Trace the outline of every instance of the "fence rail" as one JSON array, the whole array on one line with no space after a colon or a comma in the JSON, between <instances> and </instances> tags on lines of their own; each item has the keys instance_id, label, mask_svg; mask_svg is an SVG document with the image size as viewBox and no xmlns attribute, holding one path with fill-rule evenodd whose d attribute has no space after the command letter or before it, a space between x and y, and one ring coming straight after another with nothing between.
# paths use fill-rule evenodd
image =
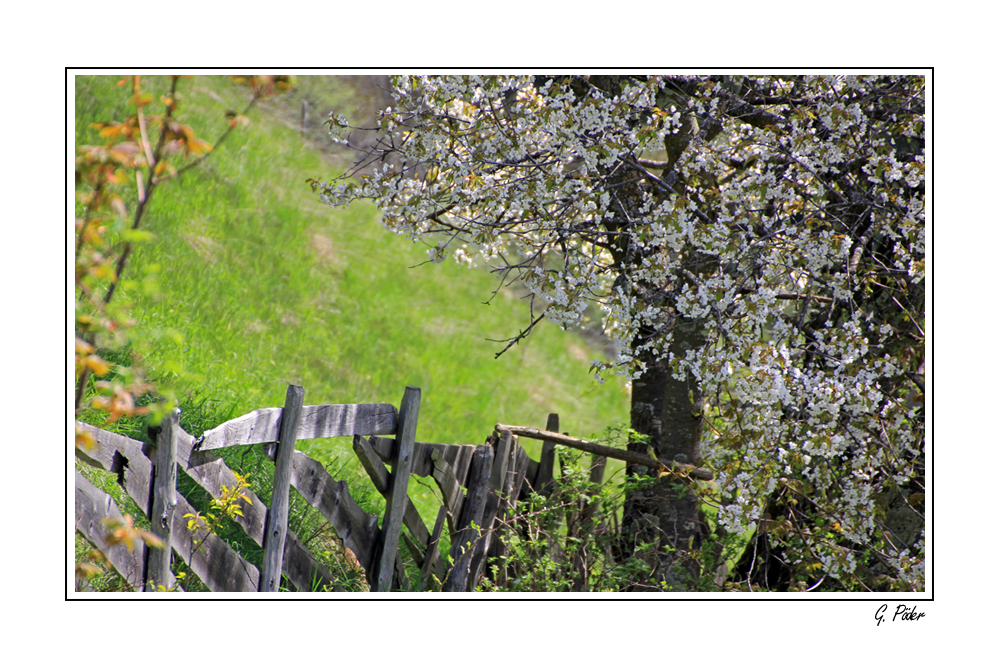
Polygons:
<instances>
[{"instance_id":1,"label":"fence rail","mask_svg":"<svg viewBox=\"0 0 1000 667\"><path fill-rule=\"evenodd\" d=\"M555 443L593 453L591 482L602 482L605 456L660 467L661 472L710 480L711 472L590 443L558 433L558 415L551 415L546 430L499 424L486 445L448 445L415 441L421 390L408 386L398 409L390 404L304 405L304 389L291 384L284 408L265 408L234 419L195 437L182 430L175 414L167 418L158 433L155 446L77 422L77 429L90 433L96 444L92 450L76 449L77 458L93 467L115 473L119 484L151 520L154 530L171 548L160 550L137 545L133 550L108 542L101 520L122 517L112 498L76 473L76 530L94 544L135 591L153 586L178 587L170 570L170 558L180 557L212 592L277 591L283 575L297 590L341 590L335 578L288 527L289 492L293 489L324 517L364 570L371 591L382 592L410 587L399 553L401 540L420 572L420 590L473 591L491 559L505 555L502 528L508 525L517 502L533 490L548 496L553 488ZM234 520L265 553L260 571L215 534L188 531L185 515L196 510L176 489L176 466L215 498L238 481L219 453L223 448L257 444L276 465L270 508L248 490L249 503ZM334 480L321 464L294 447L299 439L353 435L353 449L376 490L387 499L383 520L364 511L352 497L345 480ZM407 492L410 475L433 479L444 500L430 531ZM518 443L518 435L543 440L541 460L533 461ZM451 546L447 559L441 554L438 545L447 528ZM578 563L577 588L586 584L586 567Z\"/></svg>"}]
</instances>

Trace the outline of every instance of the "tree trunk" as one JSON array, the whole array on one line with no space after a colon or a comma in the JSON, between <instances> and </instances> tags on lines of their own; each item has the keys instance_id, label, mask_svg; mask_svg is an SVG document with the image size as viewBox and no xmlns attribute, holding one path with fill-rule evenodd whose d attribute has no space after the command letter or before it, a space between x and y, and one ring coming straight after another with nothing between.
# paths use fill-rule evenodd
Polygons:
<instances>
[{"instance_id":1,"label":"tree trunk","mask_svg":"<svg viewBox=\"0 0 1000 667\"><path fill-rule=\"evenodd\" d=\"M690 553L700 548L702 536L698 497L684 482L668 476L652 478L657 472L636 464L628 464L627 473L639 481L638 488L626 491L622 528L622 556L642 554L651 570L648 581L639 582L639 588L648 587L659 589L688 590L696 588L700 567ZM629 443L628 449L684 463L700 464L702 396L698 383L691 375L681 380L675 379L666 359L654 361L646 354L646 372L632 382L631 429L648 438L646 443L635 440ZM675 358L685 356L687 350L702 347L704 340L699 323L685 318L675 320L670 350ZM653 546L649 551L638 549L643 544Z\"/></svg>"},{"instance_id":2,"label":"tree trunk","mask_svg":"<svg viewBox=\"0 0 1000 667\"><path fill-rule=\"evenodd\" d=\"M697 495L682 481L671 476L655 477L658 471L630 462L625 470L637 484L626 490L619 554L621 559L640 554L650 568L648 576L636 582L635 590L689 590L697 587L700 566L690 553L700 548L702 535ZM702 397L700 387L693 377L676 380L667 359L655 359L651 352L636 353L642 346L669 331L673 333L670 349L674 359L684 358L688 350L699 349L705 343L700 322L676 316L672 322L660 322L640 330L633 344L633 356L645 364L645 371L632 382L631 428L648 439L629 441L629 450L696 465L700 463ZM644 260L658 261L634 242L633 234L641 234L644 223L642 182L644 174L628 164L620 164L606 176L608 189L614 193L609 210L613 215L604 222L608 231L616 234L609 249L622 275L622 282L640 302L661 304L672 299L672 287L633 281L629 276L633 267L641 266ZM671 169L699 129L691 116L677 135L670 135L667 147ZM710 273L718 264L700 253L679 250L689 275ZM612 95L620 94L621 84L618 76L591 76L588 83ZM678 274L677 283L687 280Z\"/></svg>"}]
</instances>

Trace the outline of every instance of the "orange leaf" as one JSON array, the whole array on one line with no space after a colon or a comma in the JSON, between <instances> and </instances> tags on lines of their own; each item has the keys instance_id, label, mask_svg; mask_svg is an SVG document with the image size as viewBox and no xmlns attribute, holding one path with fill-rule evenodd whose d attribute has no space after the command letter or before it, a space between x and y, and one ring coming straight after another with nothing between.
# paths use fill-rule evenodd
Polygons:
<instances>
[{"instance_id":1,"label":"orange leaf","mask_svg":"<svg viewBox=\"0 0 1000 667\"><path fill-rule=\"evenodd\" d=\"M105 376L110 370L110 364L98 355L92 354L86 358L86 365L98 376Z\"/></svg>"},{"instance_id":2,"label":"orange leaf","mask_svg":"<svg viewBox=\"0 0 1000 667\"><path fill-rule=\"evenodd\" d=\"M212 151L213 147L210 143L196 137L193 137L188 140L187 145L189 152L198 155Z\"/></svg>"},{"instance_id":3,"label":"orange leaf","mask_svg":"<svg viewBox=\"0 0 1000 667\"><path fill-rule=\"evenodd\" d=\"M79 579L88 579L91 577L96 576L102 573L101 569L95 565L90 563L75 563L75 577Z\"/></svg>"},{"instance_id":4,"label":"orange leaf","mask_svg":"<svg viewBox=\"0 0 1000 667\"><path fill-rule=\"evenodd\" d=\"M92 353L94 351L94 347L86 341L76 337L75 342L75 351L77 355L83 355ZM82 323L85 317L88 321L90 318L86 316L78 316L77 321Z\"/></svg>"},{"instance_id":5,"label":"orange leaf","mask_svg":"<svg viewBox=\"0 0 1000 667\"><path fill-rule=\"evenodd\" d=\"M87 451L91 451L95 448L97 444L92 434L77 428L75 434L75 447Z\"/></svg>"}]
</instances>

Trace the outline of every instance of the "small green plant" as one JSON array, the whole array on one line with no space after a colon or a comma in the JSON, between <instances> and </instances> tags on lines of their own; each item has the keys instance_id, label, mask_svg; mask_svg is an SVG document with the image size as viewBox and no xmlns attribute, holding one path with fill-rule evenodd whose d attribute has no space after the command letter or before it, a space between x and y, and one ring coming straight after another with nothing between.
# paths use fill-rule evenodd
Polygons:
<instances>
[{"instance_id":1,"label":"small green plant","mask_svg":"<svg viewBox=\"0 0 1000 667\"><path fill-rule=\"evenodd\" d=\"M194 541L192 554L198 551L210 534L214 534L223 520L227 518L232 519L243 516L240 501L251 502L250 498L245 492L250 486L249 480L238 472L234 472L237 481L236 485L229 487L222 484L220 496L211 499L211 509L203 515L199 512L185 514L184 518L188 519L188 529L194 533L204 531L205 535Z\"/></svg>"}]
</instances>

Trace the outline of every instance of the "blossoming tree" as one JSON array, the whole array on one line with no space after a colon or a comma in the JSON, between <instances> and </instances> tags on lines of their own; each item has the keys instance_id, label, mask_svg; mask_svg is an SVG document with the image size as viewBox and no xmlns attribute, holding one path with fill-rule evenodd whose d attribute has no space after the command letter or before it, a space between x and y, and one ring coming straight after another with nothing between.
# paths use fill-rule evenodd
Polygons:
<instances>
[{"instance_id":1,"label":"blossoming tree","mask_svg":"<svg viewBox=\"0 0 1000 667\"><path fill-rule=\"evenodd\" d=\"M568 329L599 313L605 331L619 343L617 360L592 362L598 377L625 372L631 381L632 449L650 452L662 461L707 465L716 471L717 484L700 487L675 475L630 465L629 474L646 482L628 487L621 534L622 557L640 550L651 562L649 586L690 589L707 584L801 590L921 589L924 579L924 78L917 76L458 76L394 78L395 105L379 116L380 139L347 174L331 182L312 181L324 201L337 207L362 198L376 202L386 228L428 244L430 260L486 261L504 285L518 279L531 293L527 325L508 340L508 347L524 338L542 318ZM707 572L708 555L725 541L747 544L743 557ZM330 121L343 138L351 129L343 117Z\"/></svg>"}]
</instances>

